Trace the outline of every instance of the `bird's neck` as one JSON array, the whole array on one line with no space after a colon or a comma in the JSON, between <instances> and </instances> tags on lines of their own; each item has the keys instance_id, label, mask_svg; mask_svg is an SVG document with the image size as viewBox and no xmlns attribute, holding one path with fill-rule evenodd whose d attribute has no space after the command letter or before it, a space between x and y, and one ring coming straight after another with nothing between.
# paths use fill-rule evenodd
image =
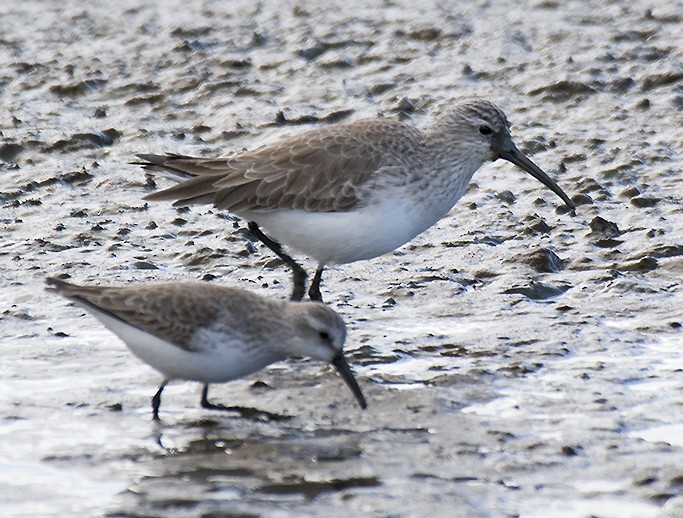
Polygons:
<instances>
[{"instance_id":1,"label":"bird's neck","mask_svg":"<svg viewBox=\"0 0 683 518\"><path fill-rule=\"evenodd\" d=\"M427 138L423 143L422 152L417 166L425 172L417 177L418 187L432 198L435 203L443 204L449 210L464 194L474 174L483 163L480 158L465 152L454 152L453 147L442 141Z\"/></svg>"}]
</instances>

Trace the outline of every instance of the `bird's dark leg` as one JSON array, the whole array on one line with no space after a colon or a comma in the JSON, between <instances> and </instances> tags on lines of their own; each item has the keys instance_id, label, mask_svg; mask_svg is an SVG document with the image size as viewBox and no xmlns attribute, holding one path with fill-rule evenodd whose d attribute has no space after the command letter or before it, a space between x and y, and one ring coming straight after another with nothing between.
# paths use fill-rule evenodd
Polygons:
<instances>
[{"instance_id":1,"label":"bird's dark leg","mask_svg":"<svg viewBox=\"0 0 683 518\"><path fill-rule=\"evenodd\" d=\"M164 379L160 386L158 390L155 394L152 399L153 417L154 420L160 420L159 415L159 409L161 401L161 395L165 387L169 381L168 379Z\"/></svg>"},{"instance_id":2,"label":"bird's dark leg","mask_svg":"<svg viewBox=\"0 0 683 518\"><path fill-rule=\"evenodd\" d=\"M320 290L320 285L322 278L322 273L324 269L324 266L319 266L316 271L313 278L308 292L310 299L316 301L323 302Z\"/></svg>"},{"instance_id":3,"label":"bird's dark leg","mask_svg":"<svg viewBox=\"0 0 683 518\"><path fill-rule=\"evenodd\" d=\"M208 400L208 392L209 384L204 384L202 392L201 401L201 405L203 408L215 410L228 411L239 411L239 407L231 407L219 404L210 403Z\"/></svg>"},{"instance_id":4,"label":"bird's dark leg","mask_svg":"<svg viewBox=\"0 0 683 518\"><path fill-rule=\"evenodd\" d=\"M209 386L208 384L204 384L202 392L201 401L201 406L204 408L216 410L233 410L229 407L224 407L226 406L210 403L208 400L208 390Z\"/></svg>"},{"instance_id":5,"label":"bird's dark leg","mask_svg":"<svg viewBox=\"0 0 683 518\"><path fill-rule=\"evenodd\" d=\"M250 232L289 266L292 271L293 281L294 285L291 300L296 301L300 301L304 298L307 275L304 269L290 256L283 252L281 245L264 234L256 223L252 221L247 223Z\"/></svg>"}]
</instances>

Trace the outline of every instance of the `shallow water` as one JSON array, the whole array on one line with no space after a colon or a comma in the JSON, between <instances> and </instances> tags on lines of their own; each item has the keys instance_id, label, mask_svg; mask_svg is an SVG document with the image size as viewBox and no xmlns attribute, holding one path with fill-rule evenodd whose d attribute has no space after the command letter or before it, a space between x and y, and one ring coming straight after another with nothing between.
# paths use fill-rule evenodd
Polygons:
<instances>
[{"instance_id":1,"label":"shallow water","mask_svg":"<svg viewBox=\"0 0 683 518\"><path fill-rule=\"evenodd\" d=\"M323 8L314 3L192 2L7 2L0 4L0 170L0 344L2 348L0 422L0 504L3 516L318 515L644 517L683 515L682 277L683 267L683 96L682 5L610 2L590 9L585 2L538 0L519 8L515 2L340 2ZM314 362L287 362L240 381L212 387L211 398L291 417L283 420L250 419L198 409L200 386L188 383L171 384L165 393L161 425L151 422L149 402L159 378L89 317L42 290L46 274L69 273L76 282L114 283L203 280L243 287L277 298L289 295L289 274L243 237L235 220L205 206L179 211L164 203L146 204L141 197L152 189L138 167L129 164L136 152L170 152L210 156L248 148L315 124L407 111L420 125L446 101L478 95L492 100L507 112L517 144L561 184L580 207L572 218L552 193L507 162L485 165L451 215L414 241L387 257L329 270L323 296L349 323L348 355L371 406L361 413L334 371Z\"/></svg>"}]
</instances>

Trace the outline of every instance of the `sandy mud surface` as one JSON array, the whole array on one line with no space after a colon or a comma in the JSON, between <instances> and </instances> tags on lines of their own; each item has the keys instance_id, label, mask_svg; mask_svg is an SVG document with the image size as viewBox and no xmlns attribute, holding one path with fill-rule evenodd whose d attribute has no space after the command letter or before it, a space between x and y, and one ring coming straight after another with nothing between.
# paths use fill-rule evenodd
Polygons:
<instances>
[{"instance_id":1,"label":"sandy mud surface","mask_svg":"<svg viewBox=\"0 0 683 518\"><path fill-rule=\"evenodd\" d=\"M599 8L583 1L477 2L262 2L242 1L86 2L0 2L0 506L3 516L269 516L632 517L683 516L683 171L683 8L679 2L602 2ZM73 281L106 284L202 280L246 288L271 297L289 296L289 273L245 233L239 220L205 206L178 211L166 203L145 204L142 197L156 188L131 161L138 152L226 155L314 125L369 116L410 117L419 125L449 101L475 96L491 99L508 113L517 145L561 184L579 207L572 217L553 194L509 163L488 164L477 173L468 192L446 219L411 243L383 258L328 270L323 296L349 323L348 357L370 402L362 413L334 371L313 361L284 362L246 379L212 387L212 399L272 413L253 417L201 410L198 384L178 383L166 388L161 424L151 422L149 401L160 378L93 319L43 289L45 275L68 274Z\"/></svg>"}]
</instances>

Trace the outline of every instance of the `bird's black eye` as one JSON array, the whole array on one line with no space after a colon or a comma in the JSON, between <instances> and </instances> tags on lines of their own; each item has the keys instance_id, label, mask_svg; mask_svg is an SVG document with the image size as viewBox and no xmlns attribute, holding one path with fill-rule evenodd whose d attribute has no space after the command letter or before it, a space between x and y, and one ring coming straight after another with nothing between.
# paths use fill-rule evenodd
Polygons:
<instances>
[{"instance_id":1,"label":"bird's black eye","mask_svg":"<svg viewBox=\"0 0 683 518\"><path fill-rule=\"evenodd\" d=\"M330 334L326 331L320 331L319 334L320 338L325 341L329 341L330 339Z\"/></svg>"},{"instance_id":2,"label":"bird's black eye","mask_svg":"<svg viewBox=\"0 0 683 518\"><path fill-rule=\"evenodd\" d=\"M491 135L493 131L491 127L487 125L483 125L479 127L479 130L480 134L485 135Z\"/></svg>"}]
</instances>

